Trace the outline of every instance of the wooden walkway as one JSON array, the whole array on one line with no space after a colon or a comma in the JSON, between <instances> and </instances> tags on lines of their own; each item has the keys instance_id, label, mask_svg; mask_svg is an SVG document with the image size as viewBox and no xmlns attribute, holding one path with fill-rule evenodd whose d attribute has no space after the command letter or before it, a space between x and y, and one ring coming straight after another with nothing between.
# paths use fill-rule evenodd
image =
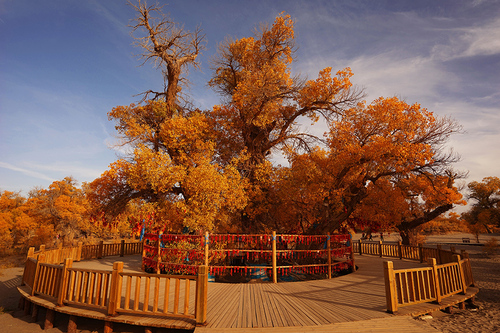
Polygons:
<instances>
[{"instance_id":1,"label":"wooden walkway","mask_svg":"<svg viewBox=\"0 0 500 333\"><path fill-rule=\"evenodd\" d=\"M407 316L394 316L353 322L346 322L316 326L284 327L252 328L219 328L215 329L211 328L197 327L194 332L197 333L212 333L216 332L225 333L329 333L333 332L338 333L385 333L389 331L400 333L439 333L440 331L423 322Z\"/></svg>"},{"instance_id":2,"label":"wooden walkway","mask_svg":"<svg viewBox=\"0 0 500 333\"><path fill-rule=\"evenodd\" d=\"M383 276L382 263L388 258L382 259L371 256L356 256L356 265L360 267L357 272L344 276L331 279L297 282L249 284L236 284L232 285L216 283L209 284L208 299L207 328L219 329L224 328L279 327L314 326L356 321L387 317L392 317L386 312L385 288ZM419 263L413 262L396 260L395 265L398 269L418 267Z\"/></svg>"},{"instance_id":3,"label":"wooden walkway","mask_svg":"<svg viewBox=\"0 0 500 333\"><path fill-rule=\"evenodd\" d=\"M332 279L297 282L232 284L208 283L208 301L207 326L196 328L196 332L250 332L267 332L270 328L274 328L272 332L324 332L352 327L353 331L364 325L371 328L373 332L382 331L373 329L377 327L388 329L388 324L381 324L385 318L398 327L410 326L408 320L415 321L410 317L400 317L386 313L385 288L383 274L383 262L389 259L372 256L355 256L358 272ZM56 311L85 317L144 326L189 329L195 329L195 322L178 318L137 316L130 314L121 314L111 318L99 309L77 308L73 306L57 307ZM122 257L109 257L99 260L91 260L73 263L74 268L89 268L97 270L110 269L114 261L124 261L124 271L140 271L140 255ZM418 308L411 306L401 308L400 314L411 314L431 312L439 309L439 305L426 303ZM419 262L393 259L395 269L411 268L420 266ZM56 308L54 303L42 297L30 297L31 302L45 307ZM190 302L194 302L194 291L190 291ZM416 330L410 331L399 330L403 332L426 332Z\"/></svg>"}]
</instances>

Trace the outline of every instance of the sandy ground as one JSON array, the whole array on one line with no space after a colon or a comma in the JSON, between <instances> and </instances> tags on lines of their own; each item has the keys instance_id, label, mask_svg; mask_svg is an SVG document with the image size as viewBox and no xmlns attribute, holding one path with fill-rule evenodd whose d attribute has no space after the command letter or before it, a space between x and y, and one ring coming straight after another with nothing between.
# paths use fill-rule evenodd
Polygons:
<instances>
[{"instance_id":1,"label":"sandy ground","mask_svg":"<svg viewBox=\"0 0 500 333\"><path fill-rule=\"evenodd\" d=\"M468 306L466 310L461 310L454 308L452 314L446 314L442 312L432 314L433 319L426 319L427 324L445 333L452 332L472 332L477 333L482 332L486 333L495 332L500 332L500 254L486 256L482 251L469 249L474 278L477 285L480 289L473 306Z\"/></svg>"},{"instance_id":2,"label":"sandy ground","mask_svg":"<svg viewBox=\"0 0 500 333\"><path fill-rule=\"evenodd\" d=\"M426 319L417 319L424 320L424 324L443 332L500 332L500 248L496 254L485 254L482 246L472 245L459 245L457 249L465 249L469 252L473 268L474 279L480 291L473 306L469 306L466 310L454 309L453 314L446 314L442 312L434 313ZM0 333L25 333L36 332L57 333L66 332L68 317L61 314L57 314L54 328L44 331L42 327L45 315L44 311L40 310L38 322L33 323L30 315L26 316L18 307L20 297L16 288L20 284L23 268L15 267L0 270ZM102 322L86 319L79 319L78 328L80 332L85 333L103 332ZM439 236L432 236L431 242L455 243L461 243L461 238L473 235L461 234ZM143 328L127 325L115 325L114 332L128 333L144 332ZM162 330L157 330L156 333L177 332L186 332L188 331ZM479 238L481 242L488 240L489 236Z\"/></svg>"}]
</instances>

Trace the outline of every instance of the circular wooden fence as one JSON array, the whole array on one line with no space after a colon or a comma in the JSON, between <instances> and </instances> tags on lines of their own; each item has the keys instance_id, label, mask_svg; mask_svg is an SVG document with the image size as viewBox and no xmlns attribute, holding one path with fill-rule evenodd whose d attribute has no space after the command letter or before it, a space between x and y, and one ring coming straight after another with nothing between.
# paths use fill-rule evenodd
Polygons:
<instances>
[{"instance_id":1,"label":"circular wooden fence","mask_svg":"<svg viewBox=\"0 0 500 333\"><path fill-rule=\"evenodd\" d=\"M351 234L305 235L280 234L213 234L195 235L173 234L145 234L142 259L143 270L150 272L173 274L196 274L200 265L207 265L212 278L223 281L222 277L239 277L246 280L255 279L277 281L289 281L316 278L330 278L337 273L353 271L355 267L353 257Z\"/></svg>"}]
</instances>

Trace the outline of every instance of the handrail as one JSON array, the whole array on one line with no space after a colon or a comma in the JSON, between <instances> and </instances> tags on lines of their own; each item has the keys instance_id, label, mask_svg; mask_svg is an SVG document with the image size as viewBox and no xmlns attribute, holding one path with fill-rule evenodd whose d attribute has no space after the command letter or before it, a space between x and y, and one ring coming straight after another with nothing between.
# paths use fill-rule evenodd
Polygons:
<instances>
[{"instance_id":1,"label":"handrail","mask_svg":"<svg viewBox=\"0 0 500 333\"><path fill-rule=\"evenodd\" d=\"M371 255L376 255L382 257L392 257L402 259L417 260L422 263L427 261L430 258L435 258L439 264L454 262L453 256L459 254L454 251L453 246L449 251L442 249L442 246L438 244L436 248L425 247L421 244L414 246L403 245L400 241L396 243L395 242L369 241L364 241L360 240L357 242L353 242L352 247L352 251L360 255L366 254ZM468 256L464 250L459 255Z\"/></svg>"},{"instance_id":2,"label":"handrail","mask_svg":"<svg viewBox=\"0 0 500 333\"><path fill-rule=\"evenodd\" d=\"M123 262L115 262L112 271L77 268L72 268L72 258L65 259L63 265L43 263L34 258L28 258L23 276L23 283L31 288L31 295L40 294L54 299L58 305L74 305L104 309L108 315L115 315L121 313L130 313L160 316L170 316L194 319L198 325L206 322L207 298L208 267L204 266L200 267L196 276L185 276L162 275L123 272ZM192 280L194 281L195 291L194 302L190 296ZM174 294L170 296L170 287L172 281Z\"/></svg>"},{"instance_id":3,"label":"handrail","mask_svg":"<svg viewBox=\"0 0 500 333\"><path fill-rule=\"evenodd\" d=\"M57 249L46 250L45 245L41 245L37 252L34 247L30 247L28 251L27 257L36 259L45 263L56 264L62 264L66 258L70 258L74 261L78 261L88 259L99 259L108 256L114 256L118 255L122 257L125 255L137 254L141 254L143 243L141 242L127 242L122 239L120 243L106 244L102 241L94 245L84 245L80 241L77 246L63 248L61 243Z\"/></svg>"},{"instance_id":4,"label":"handrail","mask_svg":"<svg viewBox=\"0 0 500 333\"><path fill-rule=\"evenodd\" d=\"M175 271L180 273L187 272L194 275L198 266L203 263L208 266L212 275L229 274L238 274L257 271L264 272L276 283L278 275L289 275L293 272L302 273L322 274L331 278L333 270L338 271L355 268L351 245L352 239L349 234L315 235L268 234L211 234L207 232L203 235L163 234L145 234L142 259L143 269L150 272ZM286 261L291 259L304 262L292 265ZM332 262L334 258L342 259L342 262Z\"/></svg>"},{"instance_id":5,"label":"handrail","mask_svg":"<svg viewBox=\"0 0 500 333\"><path fill-rule=\"evenodd\" d=\"M396 313L399 307L421 303L434 301L440 303L442 299L459 293L465 294L468 287L474 284L469 258L460 259L460 255L453 255L453 262L438 265L435 258L428 259L428 267L394 270L392 261L388 261L384 262L384 277L386 289L386 299L387 311L391 313Z\"/></svg>"}]
</instances>

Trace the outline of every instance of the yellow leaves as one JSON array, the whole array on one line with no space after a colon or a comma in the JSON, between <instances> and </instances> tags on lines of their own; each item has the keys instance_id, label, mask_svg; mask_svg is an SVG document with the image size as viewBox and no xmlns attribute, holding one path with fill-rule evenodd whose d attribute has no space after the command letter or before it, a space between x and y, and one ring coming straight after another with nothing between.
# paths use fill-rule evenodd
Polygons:
<instances>
[{"instance_id":1,"label":"yellow leaves","mask_svg":"<svg viewBox=\"0 0 500 333\"><path fill-rule=\"evenodd\" d=\"M130 164L127 174L127 181L132 187L138 190L151 188L158 193L171 191L172 187L178 182L178 180L183 178L186 172L185 167L173 164L169 155L163 151L156 152L146 147L141 145L134 153L133 163Z\"/></svg>"},{"instance_id":2,"label":"yellow leaves","mask_svg":"<svg viewBox=\"0 0 500 333\"><path fill-rule=\"evenodd\" d=\"M215 137L214 133L206 116L200 113L194 113L188 117L182 116L175 116L167 120L162 123L160 135L162 142L170 156L177 164L189 164L193 165L201 162L202 160L211 159L215 150L215 145L214 141Z\"/></svg>"},{"instance_id":3,"label":"yellow leaves","mask_svg":"<svg viewBox=\"0 0 500 333\"><path fill-rule=\"evenodd\" d=\"M158 134L161 125L164 121L177 113L176 110L170 110L166 102L160 100L156 101L149 100L143 105L118 106L108 113L108 119L116 121L116 129L124 141L122 144L132 143L138 141L147 144L157 145L159 141Z\"/></svg>"},{"instance_id":4,"label":"yellow leaves","mask_svg":"<svg viewBox=\"0 0 500 333\"><path fill-rule=\"evenodd\" d=\"M220 47L215 75L210 81L211 86L219 90L225 95L230 95L232 104L235 112L232 116L235 122L239 119L245 126L252 125L259 127L266 127L280 116L280 110L286 97L286 92L294 83L290 76L290 65L292 61L294 32L293 31L293 22L289 16L283 14L277 17L272 27L263 27L262 31L254 38L243 38L236 41L228 41Z\"/></svg>"},{"instance_id":5,"label":"yellow leaves","mask_svg":"<svg viewBox=\"0 0 500 333\"><path fill-rule=\"evenodd\" d=\"M325 106L339 98L340 93L349 89L352 85L350 79L353 74L350 68L346 68L337 72L335 77L332 78L331 72L333 68L328 67L322 70L321 70L316 80L309 80L301 91L297 101L301 107L306 107L315 104L321 103Z\"/></svg>"},{"instance_id":6,"label":"yellow leaves","mask_svg":"<svg viewBox=\"0 0 500 333\"><path fill-rule=\"evenodd\" d=\"M328 137L329 146L331 150L338 159L366 165L368 174L393 173L407 172L415 168L432 163L434 152L432 148L433 141L429 134L434 130L434 117L427 110L421 109L419 104L409 105L395 98L381 98L366 106L361 103L358 107L346 111L343 117L334 123Z\"/></svg>"},{"instance_id":7,"label":"yellow leaves","mask_svg":"<svg viewBox=\"0 0 500 333\"><path fill-rule=\"evenodd\" d=\"M185 190L186 196L186 200L180 201L176 204L184 214L184 224L194 229L213 230L216 221L226 214L242 209L246 203L246 196L244 192L244 183L232 165L225 170L221 170L215 165L207 163L191 169L181 184Z\"/></svg>"}]
</instances>

